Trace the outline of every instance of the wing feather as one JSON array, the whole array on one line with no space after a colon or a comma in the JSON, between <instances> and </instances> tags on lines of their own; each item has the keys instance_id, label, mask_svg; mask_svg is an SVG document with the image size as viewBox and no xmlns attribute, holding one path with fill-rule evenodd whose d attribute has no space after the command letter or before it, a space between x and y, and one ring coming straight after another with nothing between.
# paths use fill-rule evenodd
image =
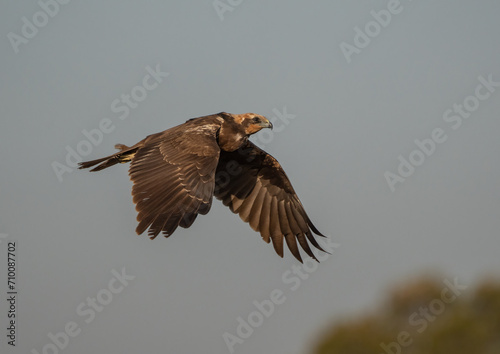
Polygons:
<instances>
[{"instance_id":1,"label":"wing feather","mask_svg":"<svg viewBox=\"0 0 500 354\"><path fill-rule=\"evenodd\" d=\"M260 217L259 222L258 228L261 235L265 242L269 243L271 238L270 225L271 207L270 209L272 197L267 192L264 198L264 199Z\"/></svg>"},{"instance_id":2,"label":"wing feather","mask_svg":"<svg viewBox=\"0 0 500 354\"><path fill-rule=\"evenodd\" d=\"M256 185L255 185L252 191L244 200L238 212L242 220L246 222L249 222L249 216L255 201L260 191L260 188Z\"/></svg>"},{"instance_id":3,"label":"wing feather","mask_svg":"<svg viewBox=\"0 0 500 354\"><path fill-rule=\"evenodd\" d=\"M276 252L281 257L283 257L283 235L280 228L279 217L278 204L277 199L274 195L271 202L270 223L270 233L272 242Z\"/></svg>"},{"instance_id":4,"label":"wing feather","mask_svg":"<svg viewBox=\"0 0 500 354\"><path fill-rule=\"evenodd\" d=\"M292 210L290 203L288 202L285 206L287 217L290 222L290 226L298 241L303 250L305 251L307 255L316 260L318 260L317 259L310 248L310 247L307 241L305 234L301 229L298 224Z\"/></svg>"},{"instance_id":5,"label":"wing feather","mask_svg":"<svg viewBox=\"0 0 500 354\"><path fill-rule=\"evenodd\" d=\"M255 199L255 200L250 211L249 220L250 221L248 221L250 225L255 231L259 231L259 224L261 213L263 209L263 205L265 198L266 194L266 190L258 183L255 188L259 188L259 193Z\"/></svg>"}]
</instances>

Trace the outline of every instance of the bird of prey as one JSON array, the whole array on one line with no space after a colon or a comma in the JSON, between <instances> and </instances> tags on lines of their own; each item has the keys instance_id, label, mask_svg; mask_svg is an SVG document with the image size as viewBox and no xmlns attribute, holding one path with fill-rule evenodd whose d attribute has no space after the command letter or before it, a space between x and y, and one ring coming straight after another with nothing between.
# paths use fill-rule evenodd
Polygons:
<instances>
[{"instance_id":1,"label":"bird of prey","mask_svg":"<svg viewBox=\"0 0 500 354\"><path fill-rule=\"evenodd\" d=\"M133 183L132 194L138 215L137 235L147 230L152 240L161 232L167 238L180 226L186 229L192 225L198 214L207 214L211 207L213 195L262 235L267 244L271 241L277 254L282 257L284 240L293 255L302 263L298 245L311 257L317 261L308 243L323 251L312 233L323 236L312 223L283 169L276 159L249 141L249 136L265 128L273 128L272 123L264 116L252 113L232 114L223 112L216 114L190 119L184 123L159 133L150 135L133 146L115 145L120 151L107 157L80 163L80 169L95 167L90 171L99 171L119 163L131 162L129 174Z\"/></svg>"}]
</instances>

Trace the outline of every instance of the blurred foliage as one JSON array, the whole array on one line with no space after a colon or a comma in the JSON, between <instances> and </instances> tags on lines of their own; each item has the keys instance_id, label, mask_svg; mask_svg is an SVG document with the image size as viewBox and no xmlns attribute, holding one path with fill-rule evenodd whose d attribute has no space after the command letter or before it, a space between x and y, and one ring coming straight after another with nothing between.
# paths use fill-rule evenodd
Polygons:
<instances>
[{"instance_id":1,"label":"blurred foliage","mask_svg":"<svg viewBox=\"0 0 500 354\"><path fill-rule=\"evenodd\" d=\"M313 353L317 354L361 354L370 353L411 354L500 354L500 282L491 280L485 281L475 288L459 289L453 286L453 278L446 281L425 277L394 289L385 305L376 313L365 317L336 324L324 333Z\"/></svg>"}]
</instances>

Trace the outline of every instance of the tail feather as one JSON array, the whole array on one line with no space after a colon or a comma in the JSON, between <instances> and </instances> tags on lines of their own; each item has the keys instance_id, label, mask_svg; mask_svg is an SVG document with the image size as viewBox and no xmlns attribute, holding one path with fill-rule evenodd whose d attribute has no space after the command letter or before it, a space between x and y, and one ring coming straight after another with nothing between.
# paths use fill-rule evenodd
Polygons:
<instances>
[{"instance_id":1,"label":"tail feather","mask_svg":"<svg viewBox=\"0 0 500 354\"><path fill-rule=\"evenodd\" d=\"M138 147L132 148L122 144L118 144L114 147L121 150L121 151L112 155L102 158L94 160L79 163L79 169L84 169L89 168L95 166L90 172L94 172L99 171L114 165L118 163L125 163L131 161L138 149Z\"/></svg>"}]
</instances>

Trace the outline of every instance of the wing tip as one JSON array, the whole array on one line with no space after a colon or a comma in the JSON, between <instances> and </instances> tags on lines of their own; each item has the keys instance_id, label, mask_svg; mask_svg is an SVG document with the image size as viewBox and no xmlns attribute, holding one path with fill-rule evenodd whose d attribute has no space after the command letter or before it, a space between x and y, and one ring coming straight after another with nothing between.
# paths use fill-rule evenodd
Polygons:
<instances>
[{"instance_id":1,"label":"wing tip","mask_svg":"<svg viewBox=\"0 0 500 354\"><path fill-rule=\"evenodd\" d=\"M308 225L315 234L322 237L327 237L318 230L309 218L308 217L307 223Z\"/></svg>"}]
</instances>

